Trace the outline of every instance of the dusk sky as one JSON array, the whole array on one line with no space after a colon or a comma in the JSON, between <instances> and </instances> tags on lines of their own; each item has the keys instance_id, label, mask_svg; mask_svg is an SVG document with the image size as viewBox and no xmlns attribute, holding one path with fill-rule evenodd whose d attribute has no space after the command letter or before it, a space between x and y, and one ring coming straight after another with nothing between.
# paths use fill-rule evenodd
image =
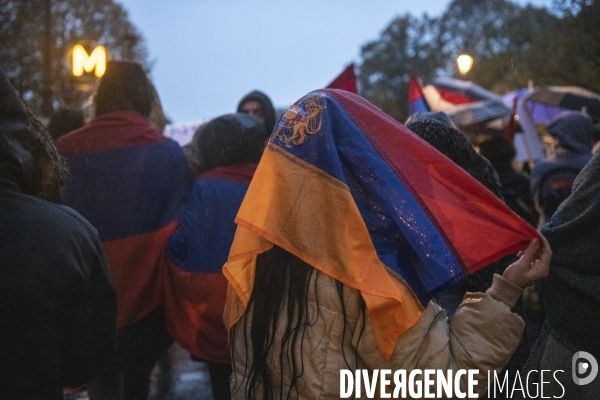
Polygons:
<instances>
[{"instance_id":1,"label":"dusk sky","mask_svg":"<svg viewBox=\"0 0 600 400\"><path fill-rule=\"evenodd\" d=\"M362 45L377 38L394 17L408 12L418 17L425 12L432 16L439 16L451 1L447 0L421 0L413 1L391 0L181 0L168 1L149 0L116 0L128 10L130 19L144 36L153 66L151 77L157 88L166 113L174 123L183 123L201 121L235 111L238 101L251 90L258 89L270 96L275 106L283 109L308 92L326 86L351 62L360 63L360 49ZM518 0L519 4L531 3L540 6L550 6L553 0Z\"/></svg>"}]
</instances>

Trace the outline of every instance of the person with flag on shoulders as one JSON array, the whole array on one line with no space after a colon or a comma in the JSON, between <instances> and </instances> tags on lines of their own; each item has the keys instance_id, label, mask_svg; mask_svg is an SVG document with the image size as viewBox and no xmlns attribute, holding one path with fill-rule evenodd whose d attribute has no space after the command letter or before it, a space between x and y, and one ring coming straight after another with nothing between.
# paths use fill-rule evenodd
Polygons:
<instances>
[{"instance_id":1,"label":"person with flag on shoulders","mask_svg":"<svg viewBox=\"0 0 600 400\"><path fill-rule=\"evenodd\" d=\"M223 322L223 313L225 305L227 282L221 271L226 260L235 232L234 219L248 187L264 148L265 133L263 125L258 119L243 113L220 116L199 127L194 135L191 143L185 146L186 157L193 174L196 178L178 228L169 241L168 248L170 287L166 292L166 298L168 326L173 338L197 360L208 362L214 400L230 399L229 382L231 363L227 332Z\"/></svg>"},{"instance_id":2,"label":"person with flag on shoulders","mask_svg":"<svg viewBox=\"0 0 600 400\"><path fill-rule=\"evenodd\" d=\"M150 374L156 362L166 351L173 341L166 328L163 304L166 262L165 251L167 241L177 226L180 209L191 184L182 149L176 142L165 137L151 126L149 119L155 114L157 97L141 65L132 62L110 61L100 82L94 100L95 118L87 125L59 138L56 144L59 151L67 160L70 172L64 196L65 203L81 213L98 229L109 261L117 292L118 304L117 326L119 330L115 364L87 388L91 399L104 398L146 399L149 392Z\"/></svg>"}]
</instances>

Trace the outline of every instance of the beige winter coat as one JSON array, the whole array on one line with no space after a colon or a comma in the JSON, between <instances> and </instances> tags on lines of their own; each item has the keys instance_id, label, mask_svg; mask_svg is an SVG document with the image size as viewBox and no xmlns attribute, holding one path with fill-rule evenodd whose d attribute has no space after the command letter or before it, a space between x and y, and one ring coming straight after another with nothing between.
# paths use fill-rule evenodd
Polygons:
<instances>
[{"instance_id":1,"label":"beige winter coat","mask_svg":"<svg viewBox=\"0 0 600 400\"><path fill-rule=\"evenodd\" d=\"M309 314L315 315L318 296L320 313L315 323L306 328L302 345L303 372L297 383L297 393L292 391L293 398L304 399L340 399L340 370L373 369L409 370L420 369L479 369L478 382L478 393L487 389L487 370L500 371L517 347L524 327L522 319L510 310L523 291L496 275L492 287L485 293L468 293L450 323L446 320L446 312L433 302L425 308L419 321L399 339L392 359L387 361L382 358L376 346L368 314L366 315L364 331L359 306L359 292L346 286L344 292L347 320L344 333L343 312L334 280L316 269L309 286ZM246 367L252 364L252 355L246 352L242 329L235 329L235 336L231 338L234 372L231 377L232 399L245 399ZM283 373L284 395L289 387L289 371L286 364L281 372L279 360L282 326L278 326L274 349L269 359L274 374L272 382L278 386L281 378L278 373ZM249 326L252 316L250 308L235 327ZM274 398L279 398L279 386L274 388ZM460 383L466 391L466 378ZM283 314L278 321L286 321L287 317ZM299 344L296 349L298 357L301 351ZM367 398L363 387L362 398ZM374 398L379 398L379 387ZM317 282L316 291L314 283L315 278Z\"/></svg>"}]
</instances>

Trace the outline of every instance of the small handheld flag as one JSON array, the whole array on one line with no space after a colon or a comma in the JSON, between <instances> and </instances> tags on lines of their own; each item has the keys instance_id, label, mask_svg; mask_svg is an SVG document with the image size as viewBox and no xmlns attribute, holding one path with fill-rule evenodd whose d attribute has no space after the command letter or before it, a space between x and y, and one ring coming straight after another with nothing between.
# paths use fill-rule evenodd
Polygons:
<instances>
[{"instance_id":1,"label":"small handheld flag","mask_svg":"<svg viewBox=\"0 0 600 400\"><path fill-rule=\"evenodd\" d=\"M421 83L416 75L411 75L409 79L408 97L409 103L409 111L410 115L419 112L427 112L431 111L431 110L423 94L422 87Z\"/></svg>"}]
</instances>

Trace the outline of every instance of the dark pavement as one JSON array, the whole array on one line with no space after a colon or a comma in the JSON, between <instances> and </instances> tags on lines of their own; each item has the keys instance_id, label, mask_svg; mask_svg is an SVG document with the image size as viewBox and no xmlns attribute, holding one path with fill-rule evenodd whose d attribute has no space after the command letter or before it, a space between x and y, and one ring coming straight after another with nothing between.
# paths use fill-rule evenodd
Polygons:
<instances>
[{"instance_id":1,"label":"dark pavement","mask_svg":"<svg viewBox=\"0 0 600 400\"><path fill-rule=\"evenodd\" d=\"M213 400L208 368L206 363L196 362L191 361L188 353L177 345L173 345L170 349L166 357L159 362L155 368L152 374L151 392L149 400ZM65 396L65 400L89 400L86 391L69 394Z\"/></svg>"}]
</instances>

